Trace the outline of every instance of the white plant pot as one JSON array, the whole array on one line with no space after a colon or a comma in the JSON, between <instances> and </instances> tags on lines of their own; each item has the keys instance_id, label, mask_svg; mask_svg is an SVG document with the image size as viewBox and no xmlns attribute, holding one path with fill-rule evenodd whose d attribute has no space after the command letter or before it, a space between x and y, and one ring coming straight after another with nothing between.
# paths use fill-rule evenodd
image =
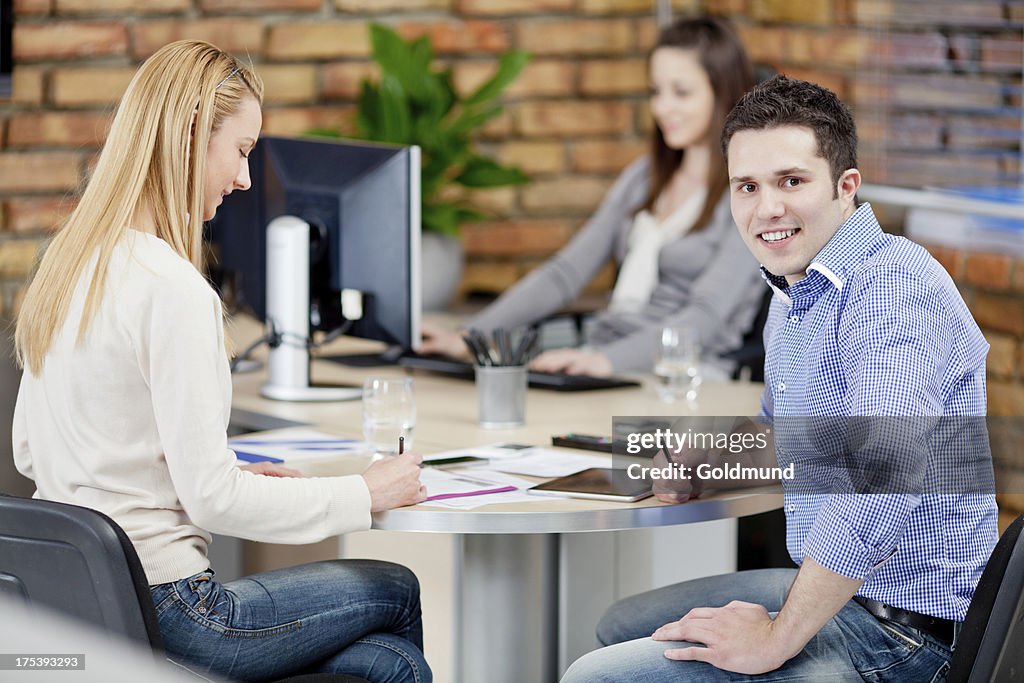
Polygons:
<instances>
[{"instance_id":1,"label":"white plant pot","mask_svg":"<svg viewBox=\"0 0 1024 683\"><path fill-rule=\"evenodd\" d=\"M446 309L455 295L460 284L464 266L464 255L461 243L458 238L434 232L423 232L421 236L422 254L421 260L422 282L422 307L424 311L438 311Z\"/></svg>"}]
</instances>

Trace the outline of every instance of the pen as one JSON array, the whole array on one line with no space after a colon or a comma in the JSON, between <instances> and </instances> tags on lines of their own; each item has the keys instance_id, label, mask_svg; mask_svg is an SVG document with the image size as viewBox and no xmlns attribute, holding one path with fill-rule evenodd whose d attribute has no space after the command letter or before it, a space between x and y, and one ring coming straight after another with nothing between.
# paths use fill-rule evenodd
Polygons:
<instances>
[{"instance_id":1,"label":"pen","mask_svg":"<svg viewBox=\"0 0 1024 683\"><path fill-rule=\"evenodd\" d=\"M404 454L404 436L399 436L398 450L398 454L400 455Z\"/></svg>"}]
</instances>

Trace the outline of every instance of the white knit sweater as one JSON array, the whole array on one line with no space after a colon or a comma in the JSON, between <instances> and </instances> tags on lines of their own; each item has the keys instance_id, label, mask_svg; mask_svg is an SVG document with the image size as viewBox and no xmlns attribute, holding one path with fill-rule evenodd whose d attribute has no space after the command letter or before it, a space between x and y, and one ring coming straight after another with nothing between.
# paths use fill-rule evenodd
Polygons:
<instances>
[{"instance_id":1,"label":"white knit sweater","mask_svg":"<svg viewBox=\"0 0 1024 683\"><path fill-rule=\"evenodd\" d=\"M12 424L16 468L37 483L36 497L86 506L102 511L119 523L134 543L150 584L174 581L207 569L210 532L276 543L306 543L370 526L370 496L362 476L281 479L240 471L226 441L232 387L224 340L220 299L199 272L158 237L130 229L114 250L102 303L82 345L75 342L93 266L89 266L77 286L65 324L55 338L40 375L24 372Z\"/></svg>"}]
</instances>

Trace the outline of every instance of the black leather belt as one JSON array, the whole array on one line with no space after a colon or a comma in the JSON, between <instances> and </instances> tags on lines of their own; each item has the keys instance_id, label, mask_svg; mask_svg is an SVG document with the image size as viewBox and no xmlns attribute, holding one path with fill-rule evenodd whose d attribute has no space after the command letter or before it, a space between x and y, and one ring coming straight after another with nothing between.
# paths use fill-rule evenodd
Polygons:
<instances>
[{"instance_id":1,"label":"black leather belt","mask_svg":"<svg viewBox=\"0 0 1024 683\"><path fill-rule=\"evenodd\" d=\"M864 607L867 611L877 618L891 621L926 632L948 645L952 645L954 638L954 621L935 617L891 606L872 599L854 595L854 600Z\"/></svg>"}]
</instances>

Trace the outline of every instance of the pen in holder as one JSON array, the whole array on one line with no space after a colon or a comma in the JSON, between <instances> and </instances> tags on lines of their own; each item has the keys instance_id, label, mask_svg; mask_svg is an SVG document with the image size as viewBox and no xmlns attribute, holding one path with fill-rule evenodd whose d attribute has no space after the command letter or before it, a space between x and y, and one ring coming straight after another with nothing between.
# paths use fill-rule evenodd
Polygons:
<instances>
[{"instance_id":1,"label":"pen in holder","mask_svg":"<svg viewBox=\"0 0 1024 683\"><path fill-rule=\"evenodd\" d=\"M536 329L530 328L524 333L517 344L513 345L511 335L508 330L498 328L493 331L492 336L494 341L493 350L484 335L477 330L469 330L463 338L474 359L478 404L478 418L480 425L486 428L514 428L525 425L526 398L528 381L527 361L531 355L536 337Z\"/></svg>"}]
</instances>

